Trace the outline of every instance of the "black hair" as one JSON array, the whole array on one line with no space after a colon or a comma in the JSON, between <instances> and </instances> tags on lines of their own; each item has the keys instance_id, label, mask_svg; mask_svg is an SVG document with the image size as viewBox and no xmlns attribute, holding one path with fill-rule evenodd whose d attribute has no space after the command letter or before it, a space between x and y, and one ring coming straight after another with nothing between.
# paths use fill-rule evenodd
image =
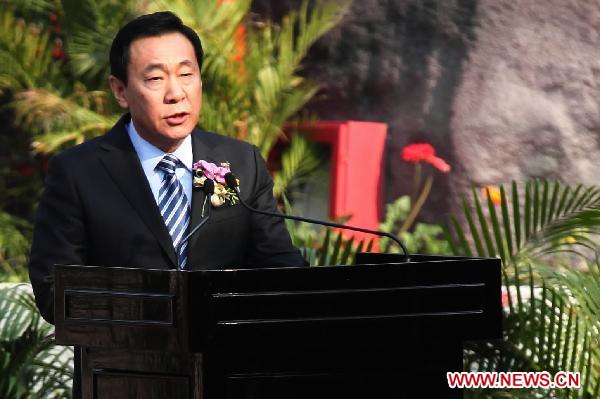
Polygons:
<instances>
[{"instance_id":1,"label":"black hair","mask_svg":"<svg viewBox=\"0 0 600 399\"><path fill-rule=\"evenodd\" d=\"M110 58L111 74L127 85L127 68L129 61L131 43L137 39L148 37L158 36L162 34L176 32L183 34L191 43L194 49L199 68L201 69L204 55L200 39L194 30L184 24L178 16L171 12L165 11L140 16L130 21L121 28L113 40L110 51Z\"/></svg>"}]
</instances>

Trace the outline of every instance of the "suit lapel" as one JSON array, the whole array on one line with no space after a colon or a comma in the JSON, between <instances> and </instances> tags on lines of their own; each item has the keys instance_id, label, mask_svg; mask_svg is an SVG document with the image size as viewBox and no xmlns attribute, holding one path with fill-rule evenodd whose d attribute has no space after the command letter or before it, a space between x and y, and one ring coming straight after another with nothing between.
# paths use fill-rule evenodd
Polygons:
<instances>
[{"instance_id":1,"label":"suit lapel","mask_svg":"<svg viewBox=\"0 0 600 399\"><path fill-rule=\"evenodd\" d=\"M104 136L101 146L103 150L100 155L102 163L123 193L149 229L154 235L172 263L171 267L177 267L177 259L172 241L155 201L149 184L134 148L127 134L125 125L130 116L126 115Z\"/></svg>"}]
</instances>

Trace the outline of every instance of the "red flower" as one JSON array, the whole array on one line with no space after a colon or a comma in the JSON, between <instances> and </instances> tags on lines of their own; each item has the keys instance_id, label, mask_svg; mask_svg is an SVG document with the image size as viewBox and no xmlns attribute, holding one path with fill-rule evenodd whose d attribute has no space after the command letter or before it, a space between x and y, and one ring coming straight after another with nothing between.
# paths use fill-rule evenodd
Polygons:
<instances>
[{"instance_id":1,"label":"red flower","mask_svg":"<svg viewBox=\"0 0 600 399\"><path fill-rule=\"evenodd\" d=\"M54 40L54 45L51 51L51 56L56 60L60 60L64 59L65 55L62 46L62 42L63 41L58 38Z\"/></svg>"},{"instance_id":2,"label":"red flower","mask_svg":"<svg viewBox=\"0 0 600 399\"><path fill-rule=\"evenodd\" d=\"M450 165L447 163L441 158L434 156L433 156L425 161L428 162L443 173L448 173L451 169Z\"/></svg>"},{"instance_id":3,"label":"red flower","mask_svg":"<svg viewBox=\"0 0 600 399\"><path fill-rule=\"evenodd\" d=\"M403 148L402 153L402 159L407 162L416 163L424 161L430 164L442 172L445 173L449 172L451 168L449 164L445 162L442 158L435 156L435 150L429 143L416 143L414 144L410 144Z\"/></svg>"},{"instance_id":4,"label":"red flower","mask_svg":"<svg viewBox=\"0 0 600 399\"><path fill-rule=\"evenodd\" d=\"M402 157L404 161L416 163L424 160L430 157L435 155L435 151L433 147L429 144L425 143L418 143L414 144L411 144L403 148L402 153Z\"/></svg>"}]
</instances>

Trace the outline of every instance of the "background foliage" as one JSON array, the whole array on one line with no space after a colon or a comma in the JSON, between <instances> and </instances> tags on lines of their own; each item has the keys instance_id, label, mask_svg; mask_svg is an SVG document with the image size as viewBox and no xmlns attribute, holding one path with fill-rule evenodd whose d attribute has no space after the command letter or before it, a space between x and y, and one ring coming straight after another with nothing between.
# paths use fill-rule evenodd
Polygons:
<instances>
[{"instance_id":1,"label":"background foliage","mask_svg":"<svg viewBox=\"0 0 600 399\"><path fill-rule=\"evenodd\" d=\"M197 31L203 42L205 61L202 72L205 93L200 124L203 129L246 140L258 146L265 158L282 135L285 123L293 119L318 89L318 84L300 77L301 62L312 44L339 21L349 5L347 1L315 3L311 8L305 0L278 25L250 14L250 1L192 0L165 1L61 0L9 1L0 13L0 117L8 127L0 137L4 144L0 160L0 204L0 268L4 273L4 279L22 280L35 207L40 194L48 158L57 151L103 133L113 125L122 112L112 98L107 85L109 47L118 28L135 15L167 9L176 12L186 23ZM318 166L318 157L311 146L301 136L295 136L283 156L283 168L275 174L275 194L281 198L303 176Z\"/></svg>"},{"instance_id":2,"label":"background foliage","mask_svg":"<svg viewBox=\"0 0 600 399\"><path fill-rule=\"evenodd\" d=\"M600 187L580 185L574 188L557 182L528 181L520 191L517 182L512 183L510 190L500 187L500 199L496 204L488 190L486 204L480 202L478 191L474 190L470 201L464 198L464 212L467 228L463 229L457 217L452 217L446 234L454 253L502 258L505 299L504 320L504 337L502 341L469 343L465 349L465 370L494 371L547 371L553 374L560 370L581 372L582 390L542 390L522 389L506 392L498 390L469 390L469 397L478 398L536 397L545 398L597 398L600 390L600 269L598 236L600 232Z\"/></svg>"},{"instance_id":3,"label":"background foliage","mask_svg":"<svg viewBox=\"0 0 600 399\"><path fill-rule=\"evenodd\" d=\"M53 153L107 131L121 113L110 94L106 83L108 47L118 28L132 16L161 9L173 9L200 34L207 54L202 74L206 92L200 127L254 143L267 158L289 120L294 119L318 90L318 84L300 76L302 59L315 41L338 22L349 4L345 2L318 3L310 9L305 1L278 24L260 20L249 12L250 0L230 1L206 0L143 1L85 0L6 0L0 12L0 123L4 124L0 137L0 281L25 281L32 222L48 159ZM504 316L505 336L502 341L470 343L465 349L465 370L505 371L580 370L584 388L579 391L535 392L470 391L470 397L503 398L514 396L587 398L598 397L600 366L600 268L597 239L600 225L600 193L597 187L572 187L538 180L500 188L500 202L495 204L489 192L483 204L476 189L470 199L464 198L464 214L453 217L445 229L446 239L441 238L442 227L417 222L410 230L402 229L415 204L405 196L388 205L381 230L399 232L411 252L446 253L499 257L503 259L503 282L506 299ZM52 327L39 318L28 285L2 284L0 294L0 398L67 397L71 376L70 349L52 347ZM353 242L334 232L289 222L292 239L312 265L351 264L355 251L372 249L373 242ZM288 199L311 171L319 168L319 154L305 138L295 134L281 158L282 169L274 174L275 193L289 212ZM398 251L383 238L377 243L383 250Z\"/></svg>"},{"instance_id":4,"label":"background foliage","mask_svg":"<svg viewBox=\"0 0 600 399\"><path fill-rule=\"evenodd\" d=\"M250 0L229 1L217 0L136 1L130 0L6 0L0 9L0 122L5 126L0 135L0 281L27 281L26 267L35 210L41 192L48 159L58 151L104 133L114 124L122 112L114 101L107 85L109 47L119 27L136 15L162 10L174 11L201 36L205 53L202 75L205 93L200 128L245 140L257 146L265 158L282 135L285 123L293 119L318 90L318 84L300 77L301 62L312 44L339 21L350 2L325 3L304 1L278 25L250 14ZM41 320L28 285L10 284L0 288L0 398L57 398L70 396L72 349L52 346L53 327ZM276 193L281 199L300 182L302 177L318 166L318 156L306 140L296 134L283 156L283 168L274 175Z\"/></svg>"},{"instance_id":5,"label":"background foliage","mask_svg":"<svg viewBox=\"0 0 600 399\"><path fill-rule=\"evenodd\" d=\"M72 348L55 346L53 340L53 327L41 318L35 304L30 284L12 284L0 283L0 314L5 315L0 321L0 398L67 398L71 396L70 385L73 377Z\"/></svg>"}]
</instances>

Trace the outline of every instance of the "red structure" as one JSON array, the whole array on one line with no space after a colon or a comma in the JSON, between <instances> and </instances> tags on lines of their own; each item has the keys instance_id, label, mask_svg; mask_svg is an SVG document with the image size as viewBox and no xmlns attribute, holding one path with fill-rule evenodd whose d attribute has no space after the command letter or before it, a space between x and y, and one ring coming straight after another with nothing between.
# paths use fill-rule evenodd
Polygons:
<instances>
[{"instance_id":1,"label":"red structure","mask_svg":"<svg viewBox=\"0 0 600 399\"><path fill-rule=\"evenodd\" d=\"M331 121L323 121L298 126L298 128L309 133L311 138L317 142L331 145L330 199L329 214L332 219L351 216L347 224L359 227L376 230L378 229L380 209L383 204L382 193L382 175L383 167L382 163L387 130L387 125L383 123L352 121L335 122ZM373 239L373 235L357 232L345 231L345 235L356 240ZM374 245L373 250L379 249Z\"/></svg>"}]
</instances>

